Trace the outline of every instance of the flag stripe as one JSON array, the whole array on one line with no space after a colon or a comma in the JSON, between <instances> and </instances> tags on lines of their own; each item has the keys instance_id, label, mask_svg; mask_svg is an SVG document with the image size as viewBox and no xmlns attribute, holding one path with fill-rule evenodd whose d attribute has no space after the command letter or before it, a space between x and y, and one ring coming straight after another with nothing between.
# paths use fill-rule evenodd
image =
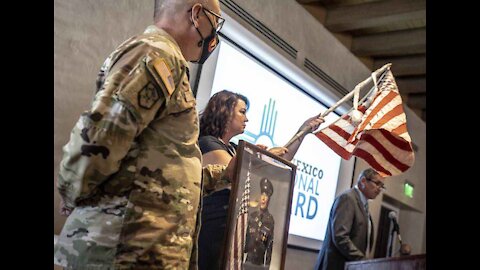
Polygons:
<instances>
[{"instance_id":1,"label":"flag stripe","mask_svg":"<svg viewBox=\"0 0 480 270\"><path fill-rule=\"evenodd\" d=\"M390 92L383 97L383 92L380 96L381 99L377 102L377 100L371 105L375 107L368 113L368 114L367 118L363 121L361 127L360 125L359 130L364 130L367 125L368 124L369 124L373 117L387 104L394 99L397 95L398 94L394 92Z\"/></svg>"},{"instance_id":2,"label":"flag stripe","mask_svg":"<svg viewBox=\"0 0 480 270\"><path fill-rule=\"evenodd\" d=\"M390 163L401 171L404 171L410 167L406 165L401 162L391 154L391 152L386 149L375 137L370 134L364 133L362 136L362 140L363 140L369 143L375 148L376 148L379 153Z\"/></svg>"},{"instance_id":3,"label":"flag stripe","mask_svg":"<svg viewBox=\"0 0 480 270\"><path fill-rule=\"evenodd\" d=\"M350 138L351 134L340 127L335 125L336 126L332 126L330 129L344 139L347 140Z\"/></svg>"},{"instance_id":4,"label":"flag stripe","mask_svg":"<svg viewBox=\"0 0 480 270\"><path fill-rule=\"evenodd\" d=\"M411 149L411 145L409 142L399 139L394 136L389 132L385 130L381 129L380 130L380 131L385 138L391 143L400 149L404 150L405 151L411 152L412 148Z\"/></svg>"},{"instance_id":5,"label":"flag stripe","mask_svg":"<svg viewBox=\"0 0 480 270\"><path fill-rule=\"evenodd\" d=\"M391 132L396 128L406 122L406 118L404 113L403 113L399 115L398 115L390 120L389 122L378 128L379 129L384 129L390 132ZM411 140L409 139L408 139L409 141Z\"/></svg>"},{"instance_id":6,"label":"flag stripe","mask_svg":"<svg viewBox=\"0 0 480 270\"><path fill-rule=\"evenodd\" d=\"M367 107L363 105L359 105L358 108L359 111L363 113L365 113L367 109Z\"/></svg>"},{"instance_id":7,"label":"flag stripe","mask_svg":"<svg viewBox=\"0 0 480 270\"><path fill-rule=\"evenodd\" d=\"M363 159L369 163L369 165L377 171L384 174L385 175L391 176L392 174L381 166L375 159L371 154L364 150L359 148L357 148L354 150L354 154L359 157Z\"/></svg>"},{"instance_id":8,"label":"flag stripe","mask_svg":"<svg viewBox=\"0 0 480 270\"><path fill-rule=\"evenodd\" d=\"M355 145L348 143L348 141L343 138L336 133L330 129L328 129L323 131L323 133L329 137L337 144L341 147L345 149L348 153L351 153L355 147Z\"/></svg>"},{"instance_id":9,"label":"flag stripe","mask_svg":"<svg viewBox=\"0 0 480 270\"><path fill-rule=\"evenodd\" d=\"M344 159L348 160L350 159L352 154L351 153L347 151L328 136L323 133L317 133L316 136L321 140L335 152L339 155Z\"/></svg>"},{"instance_id":10,"label":"flag stripe","mask_svg":"<svg viewBox=\"0 0 480 270\"><path fill-rule=\"evenodd\" d=\"M384 136L387 132L380 130L370 130L366 132L363 135L367 134L371 136L387 150L393 156L402 163L405 164L410 165L412 164L411 155L411 151L409 150L404 150L398 147L390 141ZM379 149L373 148L371 149L374 151L379 151ZM362 145L358 145L359 148Z\"/></svg>"},{"instance_id":11,"label":"flag stripe","mask_svg":"<svg viewBox=\"0 0 480 270\"><path fill-rule=\"evenodd\" d=\"M374 124L373 123L372 129L376 129L388 124L392 119L402 114L403 112L403 108L401 103L400 103L387 113L380 119Z\"/></svg>"},{"instance_id":12,"label":"flag stripe","mask_svg":"<svg viewBox=\"0 0 480 270\"><path fill-rule=\"evenodd\" d=\"M358 144L356 149L360 149L369 153L374 159L374 160L382 166L384 170L389 172L389 174L394 175L401 173L402 172L385 159L383 155L378 152L378 150L369 143L364 141L362 141Z\"/></svg>"},{"instance_id":13,"label":"flag stripe","mask_svg":"<svg viewBox=\"0 0 480 270\"><path fill-rule=\"evenodd\" d=\"M350 134L352 134L354 132L355 128L350 122L350 117L348 117L348 120L341 119L336 123L333 125L331 126L337 126L341 128L346 132Z\"/></svg>"},{"instance_id":14,"label":"flag stripe","mask_svg":"<svg viewBox=\"0 0 480 270\"><path fill-rule=\"evenodd\" d=\"M373 128L377 122L382 120L385 116L397 106L402 104L401 96L397 94L387 103L373 116L368 125L369 128ZM385 98L385 92L382 96L382 98ZM387 125L391 122L386 121ZM393 115L392 118L393 118L397 115ZM403 108L401 108L401 109L403 113Z\"/></svg>"},{"instance_id":15,"label":"flag stripe","mask_svg":"<svg viewBox=\"0 0 480 270\"><path fill-rule=\"evenodd\" d=\"M351 138L349 140L350 143L356 144L357 142L357 138L359 138L358 133L366 129L370 129L374 122L375 123L381 116L377 113L382 112L383 108L381 108L375 107L382 103L381 101L384 99L386 94L381 92L378 92L375 99L372 101L372 105L371 106L366 112L365 118L364 120L363 118L361 123L352 134ZM375 108L377 108L379 112L376 112Z\"/></svg>"},{"instance_id":16,"label":"flag stripe","mask_svg":"<svg viewBox=\"0 0 480 270\"><path fill-rule=\"evenodd\" d=\"M406 123L403 123L397 127L391 131L393 132L391 133L395 134L400 135L406 132L407 132L407 127Z\"/></svg>"}]
</instances>

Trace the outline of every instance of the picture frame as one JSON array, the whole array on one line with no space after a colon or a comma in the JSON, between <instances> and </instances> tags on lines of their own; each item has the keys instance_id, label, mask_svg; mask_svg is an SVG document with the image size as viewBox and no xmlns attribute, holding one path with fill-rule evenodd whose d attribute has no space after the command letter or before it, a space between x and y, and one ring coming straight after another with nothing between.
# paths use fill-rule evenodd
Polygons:
<instances>
[{"instance_id":1,"label":"picture frame","mask_svg":"<svg viewBox=\"0 0 480 270\"><path fill-rule=\"evenodd\" d=\"M241 139L237 151L236 170L233 178L226 232L225 246L222 258L222 269L234 270L239 269L245 270L254 269L282 270L284 269L293 192L297 167L292 163Z\"/></svg>"}]
</instances>

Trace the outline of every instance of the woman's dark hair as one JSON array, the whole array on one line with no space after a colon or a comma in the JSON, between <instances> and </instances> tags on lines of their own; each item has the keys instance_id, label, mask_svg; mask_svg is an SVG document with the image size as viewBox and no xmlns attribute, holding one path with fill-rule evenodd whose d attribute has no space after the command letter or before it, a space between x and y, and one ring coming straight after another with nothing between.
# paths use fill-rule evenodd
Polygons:
<instances>
[{"instance_id":1,"label":"woman's dark hair","mask_svg":"<svg viewBox=\"0 0 480 270\"><path fill-rule=\"evenodd\" d=\"M200 136L205 136L210 135L218 138L224 135L226 126L232 117L233 111L238 102L239 99L243 100L246 104L247 111L249 107L249 102L247 98L240 94L231 92L227 90L223 90L218 92L211 97L207 105L203 111L200 115Z\"/></svg>"}]
</instances>

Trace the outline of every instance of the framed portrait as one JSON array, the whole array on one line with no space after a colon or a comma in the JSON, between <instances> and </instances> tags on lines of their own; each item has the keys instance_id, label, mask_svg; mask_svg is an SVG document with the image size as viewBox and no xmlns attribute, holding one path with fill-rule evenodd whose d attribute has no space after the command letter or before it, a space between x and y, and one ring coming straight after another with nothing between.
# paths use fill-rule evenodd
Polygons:
<instances>
[{"instance_id":1,"label":"framed portrait","mask_svg":"<svg viewBox=\"0 0 480 270\"><path fill-rule=\"evenodd\" d=\"M252 144L242 140L237 149L236 169L232 184L226 234L225 247L222 260L222 269L234 270L239 269L260 269L279 270L284 269L291 207L296 169L295 165Z\"/></svg>"}]
</instances>

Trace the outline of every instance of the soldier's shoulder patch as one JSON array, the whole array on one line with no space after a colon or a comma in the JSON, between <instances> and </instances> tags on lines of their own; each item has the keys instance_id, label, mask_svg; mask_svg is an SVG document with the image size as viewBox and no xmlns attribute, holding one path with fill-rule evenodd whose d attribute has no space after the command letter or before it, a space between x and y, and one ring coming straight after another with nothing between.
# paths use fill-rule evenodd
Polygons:
<instances>
[{"instance_id":1,"label":"soldier's shoulder patch","mask_svg":"<svg viewBox=\"0 0 480 270\"><path fill-rule=\"evenodd\" d=\"M155 102L159 100L160 96L154 86L153 83L149 82L142 90L138 92L138 102L139 106L145 109L151 109L155 103Z\"/></svg>"},{"instance_id":2,"label":"soldier's shoulder patch","mask_svg":"<svg viewBox=\"0 0 480 270\"><path fill-rule=\"evenodd\" d=\"M168 65L163 58L155 58L152 63L156 71L161 78L170 96L173 92L175 88L175 84L174 81L173 76Z\"/></svg>"}]
</instances>

